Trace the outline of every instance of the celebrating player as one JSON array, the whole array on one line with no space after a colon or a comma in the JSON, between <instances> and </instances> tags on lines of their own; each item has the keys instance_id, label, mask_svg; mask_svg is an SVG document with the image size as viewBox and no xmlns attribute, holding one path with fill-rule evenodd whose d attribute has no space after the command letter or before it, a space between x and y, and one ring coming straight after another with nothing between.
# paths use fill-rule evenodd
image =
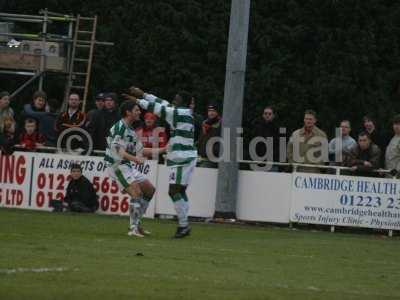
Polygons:
<instances>
[{"instance_id":1,"label":"celebrating player","mask_svg":"<svg viewBox=\"0 0 400 300\"><path fill-rule=\"evenodd\" d=\"M186 192L196 165L197 155L197 151L194 146L194 122L192 112L189 106L193 96L186 92L180 92L175 96L174 103L175 107L172 107L168 101L159 98L153 95L144 93L140 88L132 87L129 89L131 96L126 96L132 100L137 99L137 103L144 109L157 115L168 122L172 130L168 148L167 161L167 165L170 169L169 178L169 195L173 202L178 218L179 225L174 238L182 238L190 234L191 230L189 226L188 217L189 207L188 198Z\"/></svg>"},{"instance_id":2,"label":"celebrating player","mask_svg":"<svg viewBox=\"0 0 400 300\"><path fill-rule=\"evenodd\" d=\"M145 213L155 191L154 187L139 171L135 169L132 163L140 164L144 162L144 158L140 155L151 156L155 151L159 153L165 152L165 148L156 150L143 148L143 146L131 125L140 118L141 110L136 102L128 100L122 103L120 108L122 119L112 126L107 137L107 146L105 158L108 173L117 183L121 189L129 194L131 198L129 206L130 228L128 235L132 236L141 237L150 233L144 230L140 223L142 217Z\"/></svg>"}]
</instances>

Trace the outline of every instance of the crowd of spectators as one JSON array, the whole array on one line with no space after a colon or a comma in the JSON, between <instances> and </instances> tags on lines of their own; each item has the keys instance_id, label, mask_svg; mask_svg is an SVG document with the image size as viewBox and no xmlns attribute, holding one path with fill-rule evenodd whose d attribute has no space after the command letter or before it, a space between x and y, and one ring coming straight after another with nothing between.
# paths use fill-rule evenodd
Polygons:
<instances>
[{"instance_id":1,"label":"crowd of spectators","mask_svg":"<svg viewBox=\"0 0 400 300\"><path fill-rule=\"evenodd\" d=\"M347 120L340 121L338 129L341 133L329 141L326 133L317 126L317 114L312 110L305 110L303 126L288 135L284 127L277 123L273 107L267 106L249 129L252 139L250 146L254 146L254 153L250 152L250 159L260 161L286 162L296 164L297 171L321 173L320 165L330 165L347 167L345 172L365 176L378 176L377 170L383 168L400 173L400 114L393 118L393 138L389 141L381 134L372 118L365 116L360 130L352 136L351 122ZM17 115L10 106L10 96L8 92L0 92L0 150L7 154L12 153L15 149L33 151L45 146L55 148L59 136L68 128L82 128L91 136L94 150L105 150L108 130L121 118L118 108L119 100L117 93L98 93L95 98L95 108L86 113L81 111L81 100L78 93L70 93L66 109L60 111L61 103L54 99L47 99L46 92L38 91L33 94L31 103L25 104L22 111ZM222 134L222 120L220 110L216 104L211 103L207 106L206 117L196 111L195 100L193 97L191 106L195 126L194 137L200 158L200 167L218 167L215 158L221 157L221 143L208 143ZM143 112L142 120L133 125L146 148L165 147L171 134L169 126L155 115L149 112ZM268 171L279 171L283 169L279 163L269 167Z\"/></svg>"}]
</instances>

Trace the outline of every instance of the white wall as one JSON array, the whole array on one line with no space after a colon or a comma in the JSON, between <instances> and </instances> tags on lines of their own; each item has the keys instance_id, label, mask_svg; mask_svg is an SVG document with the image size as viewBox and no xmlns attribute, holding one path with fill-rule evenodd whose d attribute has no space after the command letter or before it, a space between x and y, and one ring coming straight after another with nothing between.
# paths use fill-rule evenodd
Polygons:
<instances>
[{"instance_id":1,"label":"white wall","mask_svg":"<svg viewBox=\"0 0 400 300\"><path fill-rule=\"evenodd\" d=\"M279 173L252 171L240 171L239 176L239 185L237 209L236 211L238 219L252 221L258 221L284 223L289 223L291 199L291 174L287 173Z\"/></svg>"}]
</instances>

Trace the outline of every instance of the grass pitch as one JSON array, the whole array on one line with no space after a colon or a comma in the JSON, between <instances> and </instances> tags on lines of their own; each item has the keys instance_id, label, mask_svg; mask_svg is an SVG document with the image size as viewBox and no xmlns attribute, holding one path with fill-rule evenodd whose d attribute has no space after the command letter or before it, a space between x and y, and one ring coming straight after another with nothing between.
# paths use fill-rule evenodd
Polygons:
<instances>
[{"instance_id":1,"label":"grass pitch","mask_svg":"<svg viewBox=\"0 0 400 300\"><path fill-rule=\"evenodd\" d=\"M266 228L245 226L193 224L193 235L183 240L170 239L175 230L175 224L169 221L145 220L146 227L154 233L151 237L140 239L127 236L127 218L96 215L59 214L21 210L0 209L0 299L225 299L400 299L400 239L380 236L306 231L295 231L284 228Z\"/></svg>"}]
</instances>

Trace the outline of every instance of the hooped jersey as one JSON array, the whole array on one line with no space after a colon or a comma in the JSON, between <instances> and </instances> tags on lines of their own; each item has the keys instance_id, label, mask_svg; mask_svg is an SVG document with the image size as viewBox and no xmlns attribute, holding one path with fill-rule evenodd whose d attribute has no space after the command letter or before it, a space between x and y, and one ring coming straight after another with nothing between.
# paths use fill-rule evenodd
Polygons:
<instances>
[{"instance_id":1,"label":"hooped jersey","mask_svg":"<svg viewBox=\"0 0 400 300\"><path fill-rule=\"evenodd\" d=\"M128 154L135 155L139 154L143 149L143 145L140 140L134 129L127 125L123 119L122 119L112 126L109 132L107 139L107 147L105 156L104 160L110 165L123 164L131 164L131 161L122 158L119 154L119 149L124 149Z\"/></svg>"}]
</instances>

